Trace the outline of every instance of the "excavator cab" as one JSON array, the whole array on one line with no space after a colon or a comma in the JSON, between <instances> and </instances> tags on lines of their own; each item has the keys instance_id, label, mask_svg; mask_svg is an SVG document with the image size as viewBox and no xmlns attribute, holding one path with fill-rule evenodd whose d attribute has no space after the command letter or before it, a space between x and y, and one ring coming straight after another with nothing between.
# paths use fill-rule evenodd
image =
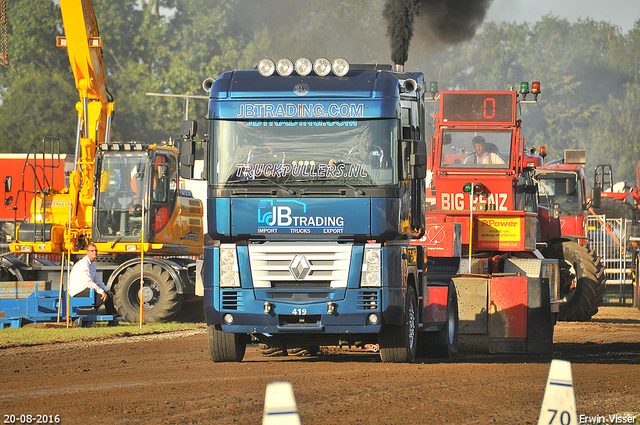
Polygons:
<instances>
[{"instance_id":1,"label":"excavator cab","mask_svg":"<svg viewBox=\"0 0 640 425\"><path fill-rule=\"evenodd\" d=\"M98 151L96 165L96 177L100 177L95 189L93 232L92 237L94 242L140 242L143 227L145 232L145 241L152 242L154 238L167 224L171 215L177 194L177 161L174 152L142 149L129 151L113 150Z\"/></svg>"}]
</instances>

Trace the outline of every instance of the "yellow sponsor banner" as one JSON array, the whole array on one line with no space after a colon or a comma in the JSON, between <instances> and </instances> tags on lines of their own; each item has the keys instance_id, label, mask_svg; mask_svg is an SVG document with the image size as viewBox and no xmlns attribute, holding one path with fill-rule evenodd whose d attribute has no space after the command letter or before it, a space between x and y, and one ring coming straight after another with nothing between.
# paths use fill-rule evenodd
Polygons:
<instances>
[{"instance_id":1,"label":"yellow sponsor banner","mask_svg":"<svg viewBox=\"0 0 640 425\"><path fill-rule=\"evenodd\" d=\"M511 250L521 248L523 241L522 217L511 218L501 217L479 217L477 221L477 241L476 249L506 249Z\"/></svg>"}]
</instances>

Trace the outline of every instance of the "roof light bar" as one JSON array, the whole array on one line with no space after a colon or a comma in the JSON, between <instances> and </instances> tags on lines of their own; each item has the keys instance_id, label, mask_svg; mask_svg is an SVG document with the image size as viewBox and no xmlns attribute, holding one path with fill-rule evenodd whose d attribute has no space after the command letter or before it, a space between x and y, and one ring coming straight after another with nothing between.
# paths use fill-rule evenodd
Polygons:
<instances>
[{"instance_id":1,"label":"roof light bar","mask_svg":"<svg viewBox=\"0 0 640 425\"><path fill-rule=\"evenodd\" d=\"M272 75L276 72L281 76L289 76L295 73L301 76L308 76L313 70L319 76L327 76L332 72L339 77L345 76L349 72L350 68L349 62L343 58L336 59L332 62L325 58L320 58L312 63L311 60L305 57L301 57L294 62L286 58L281 59L276 62L268 58L260 60L257 69L261 75L267 77Z\"/></svg>"}]
</instances>

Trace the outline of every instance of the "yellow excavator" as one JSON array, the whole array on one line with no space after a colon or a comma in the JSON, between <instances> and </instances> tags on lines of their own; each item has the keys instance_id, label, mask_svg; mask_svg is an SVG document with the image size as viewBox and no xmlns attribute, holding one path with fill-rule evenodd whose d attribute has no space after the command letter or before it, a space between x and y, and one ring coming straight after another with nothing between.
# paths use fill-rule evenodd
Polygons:
<instances>
[{"instance_id":1,"label":"yellow excavator","mask_svg":"<svg viewBox=\"0 0 640 425\"><path fill-rule=\"evenodd\" d=\"M100 255L96 261L97 270L115 294L114 305L127 322L139 322L140 298L143 303L142 322L159 322L173 319L184 302L195 299L195 259L203 252L203 203L188 192L179 188L179 148L170 140L155 144L128 143L112 143L110 139L111 120L114 109L113 99L108 90L102 59L102 44L91 0L59 0L65 33L55 41L58 47L67 49L80 99L76 106L78 127L75 168L69 177L69 187L61 190L50 187L36 187L27 222L16 224L15 238L10 244L11 252L24 254L16 257L5 255L0 260L0 275L11 280L51 281L54 286L60 279L61 267L44 258L49 254L82 256L89 241L96 244ZM39 166L31 164L23 169L36 173ZM30 188L22 188L17 197L30 192ZM5 194L12 181L5 181ZM56 139L45 138L54 144Z\"/></svg>"}]
</instances>

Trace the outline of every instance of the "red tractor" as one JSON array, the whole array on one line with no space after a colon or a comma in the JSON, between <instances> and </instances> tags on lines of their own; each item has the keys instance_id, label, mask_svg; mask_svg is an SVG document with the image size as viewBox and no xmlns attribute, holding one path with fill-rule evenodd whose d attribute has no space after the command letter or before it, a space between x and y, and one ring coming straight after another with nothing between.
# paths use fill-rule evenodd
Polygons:
<instances>
[{"instance_id":1,"label":"red tractor","mask_svg":"<svg viewBox=\"0 0 640 425\"><path fill-rule=\"evenodd\" d=\"M455 279L460 306L460 339L463 349L487 344L491 352L547 352L552 346L553 326L556 320L586 319L596 311L583 312L581 299L590 295L581 283L588 279L598 284L593 258L587 249L567 238L561 238L560 222L552 210L539 205L535 169L543 160L534 150L526 148L517 113L523 103L535 103L540 92L540 84L534 81L529 92L529 83L523 83L518 91L443 91L440 96L440 111L434 115L435 127L428 166L431 171L431 178L427 188L427 224L422 242L427 248L429 256L451 256L450 241L454 224L459 223L463 262ZM530 92L533 100L526 99Z\"/></svg>"},{"instance_id":2,"label":"red tractor","mask_svg":"<svg viewBox=\"0 0 640 425\"><path fill-rule=\"evenodd\" d=\"M584 167L585 161L585 150L566 150L562 159L552 161L538 167L536 171L536 179L539 183L539 203L549 208L560 220L562 238L551 242L543 252L547 256L564 260L560 265L564 286L560 291L565 294L566 302L561 308L559 320L570 320L583 321L588 320L595 314L602 303L606 288L605 270L600 260L589 245L587 223L587 217L594 209L599 207L597 195L588 200L586 179Z\"/></svg>"},{"instance_id":3,"label":"red tractor","mask_svg":"<svg viewBox=\"0 0 640 425\"><path fill-rule=\"evenodd\" d=\"M528 151L520 134L521 122L516 116L519 103L534 103L540 91L539 83L533 83L534 100L525 100L529 85L522 87L520 93L513 91L444 91L440 93L440 111L434 115L435 128L428 165L431 174L427 184L427 205L425 235L419 242L426 247L429 257L462 256L461 264L454 279L458 293L461 350L518 353L550 353L553 346L553 328L559 307L559 261L546 259L537 251L537 242L559 233L559 225L545 212L545 225L539 226L537 194L533 171L540 158ZM460 241L460 251L451 248L456 240ZM427 274L445 272L430 269Z\"/></svg>"}]
</instances>

